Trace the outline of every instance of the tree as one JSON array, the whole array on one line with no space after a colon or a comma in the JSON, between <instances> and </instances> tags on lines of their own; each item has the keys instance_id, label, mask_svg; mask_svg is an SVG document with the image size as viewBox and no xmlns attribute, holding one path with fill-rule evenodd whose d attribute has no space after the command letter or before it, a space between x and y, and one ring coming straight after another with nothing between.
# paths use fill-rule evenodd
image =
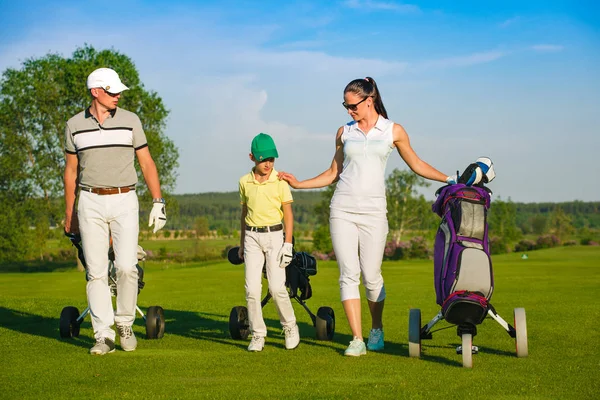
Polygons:
<instances>
[{"instance_id":1,"label":"tree","mask_svg":"<svg viewBox=\"0 0 600 400\"><path fill-rule=\"evenodd\" d=\"M430 204L425 200L424 196L418 193L416 189L419 187L429 187L430 183L423 178L410 171L402 171L395 168L386 179L386 191L389 227L393 232L393 238L399 241L407 230L416 229L427 229L431 226L433 215Z\"/></svg>"},{"instance_id":2,"label":"tree","mask_svg":"<svg viewBox=\"0 0 600 400\"><path fill-rule=\"evenodd\" d=\"M335 190L335 184L332 184L323 191L321 193L321 200L314 208L317 219L317 227L313 233L313 250L328 254L333 250L331 240L330 230L329 226L330 208L331 199Z\"/></svg>"},{"instance_id":3,"label":"tree","mask_svg":"<svg viewBox=\"0 0 600 400\"><path fill-rule=\"evenodd\" d=\"M196 218L195 223L195 230L197 237L208 236L210 230L209 229L209 222L207 218L203 216Z\"/></svg>"},{"instance_id":4,"label":"tree","mask_svg":"<svg viewBox=\"0 0 600 400\"><path fill-rule=\"evenodd\" d=\"M69 59L56 54L49 54L41 58L25 60L19 70L10 68L4 71L0 83L0 191L8 195L1 199L12 198L18 207L27 199L40 199L36 204L37 210L48 216L49 221L56 222L63 220L64 204L56 199L62 199L63 189L62 177L64 166L64 132L66 120L87 107L91 99L85 83L88 74L98 67L109 67L116 70L125 84L130 88L121 98L120 106L138 114L142 122L150 148L160 174L162 187L167 194L175 185L178 152L174 144L163 132L168 112L157 93L145 90L134 64L130 58L114 50L97 51L92 47L87 45L76 50ZM146 185L140 185L139 193L148 197ZM138 167L139 180L143 183L143 178ZM3 202L0 206L5 209L9 203ZM30 224L41 226L31 219ZM44 245L38 241L37 245Z\"/></svg>"},{"instance_id":5,"label":"tree","mask_svg":"<svg viewBox=\"0 0 600 400\"><path fill-rule=\"evenodd\" d=\"M555 234L560 241L564 240L566 236L574 232L574 228L572 224L572 218L566 214L561 206L556 206L554 210L549 219L549 225L551 232Z\"/></svg>"},{"instance_id":6,"label":"tree","mask_svg":"<svg viewBox=\"0 0 600 400\"><path fill-rule=\"evenodd\" d=\"M522 234L516 223L516 205L509 199L508 201L504 201L499 198L494 201L490 209L488 217L488 221L490 237L498 237L504 246L505 246L521 238Z\"/></svg>"}]
</instances>

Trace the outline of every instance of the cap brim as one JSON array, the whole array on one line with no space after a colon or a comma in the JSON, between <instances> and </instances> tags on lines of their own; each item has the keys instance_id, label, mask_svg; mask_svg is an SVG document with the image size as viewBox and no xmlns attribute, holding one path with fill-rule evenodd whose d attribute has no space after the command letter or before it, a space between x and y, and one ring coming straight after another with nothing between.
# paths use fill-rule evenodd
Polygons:
<instances>
[{"instance_id":1,"label":"cap brim","mask_svg":"<svg viewBox=\"0 0 600 400\"><path fill-rule=\"evenodd\" d=\"M262 152L255 154L254 155L255 159L259 161L261 161L270 158L276 158L278 157L278 153L276 149L271 149L273 150L266 150Z\"/></svg>"},{"instance_id":2,"label":"cap brim","mask_svg":"<svg viewBox=\"0 0 600 400\"><path fill-rule=\"evenodd\" d=\"M111 85L109 90L105 88L106 91L112 94L117 94L129 89L128 87L121 83L117 83L119 84Z\"/></svg>"}]
</instances>

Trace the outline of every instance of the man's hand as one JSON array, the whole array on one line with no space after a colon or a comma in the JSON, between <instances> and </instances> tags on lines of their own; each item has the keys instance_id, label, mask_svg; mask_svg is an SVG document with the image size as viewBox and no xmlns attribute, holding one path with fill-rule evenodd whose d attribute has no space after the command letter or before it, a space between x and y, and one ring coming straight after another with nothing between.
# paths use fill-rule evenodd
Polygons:
<instances>
[{"instance_id":1,"label":"man's hand","mask_svg":"<svg viewBox=\"0 0 600 400\"><path fill-rule=\"evenodd\" d=\"M292 243L284 243L281 248L278 255L278 259L281 268L285 268L289 265L292 260L293 256L293 248Z\"/></svg>"},{"instance_id":2,"label":"man's hand","mask_svg":"<svg viewBox=\"0 0 600 400\"><path fill-rule=\"evenodd\" d=\"M65 232L70 233L79 233L79 229L78 218L77 212L66 212L65 217Z\"/></svg>"},{"instance_id":3,"label":"man's hand","mask_svg":"<svg viewBox=\"0 0 600 400\"><path fill-rule=\"evenodd\" d=\"M149 227L154 226L153 233L155 233L164 227L166 223L166 219L165 204L163 203L154 203L152 209L150 213L149 222Z\"/></svg>"}]
</instances>

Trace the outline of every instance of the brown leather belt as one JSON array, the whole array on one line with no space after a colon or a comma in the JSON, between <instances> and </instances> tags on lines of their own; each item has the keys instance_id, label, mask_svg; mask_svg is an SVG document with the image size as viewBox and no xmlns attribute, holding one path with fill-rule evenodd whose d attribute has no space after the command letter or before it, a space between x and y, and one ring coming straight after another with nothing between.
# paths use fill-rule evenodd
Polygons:
<instances>
[{"instance_id":1,"label":"brown leather belt","mask_svg":"<svg viewBox=\"0 0 600 400\"><path fill-rule=\"evenodd\" d=\"M250 226L246 226L246 230L248 231L252 231L261 233L272 232L281 231L283 228L283 224L276 224L278 225L260 227Z\"/></svg>"},{"instance_id":2,"label":"brown leather belt","mask_svg":"<svg viewBox=\"0 0 600 400\"><path fill-rule=\"evenodd\" d=\"M135 188L134 186L127 186L125 187L100 188L86 187L81 187L81 190L100 195L109 195L127 193L136 189Z\"/></svg>"}]
</instances>

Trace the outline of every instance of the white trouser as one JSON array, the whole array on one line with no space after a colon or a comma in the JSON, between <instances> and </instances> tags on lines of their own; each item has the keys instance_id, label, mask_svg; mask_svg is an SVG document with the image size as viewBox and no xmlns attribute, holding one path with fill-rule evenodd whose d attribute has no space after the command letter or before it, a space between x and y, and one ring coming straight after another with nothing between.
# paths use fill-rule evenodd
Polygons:
<instances>
[{"instance_id":1,"label":"white trouser","mask_svg":"<svg viewBox=\"0 0 600 400\"><path fill-rule=\"evenodd\" d=\"M95 338L105 337L115 341L115 332L110 328L115 322L120 325L132 325L135 318L137 295L138 290L137 253L139 226L139 205L135 190L124 194L102 195L81 191L78 206L79 227L82 239L82 245L88 271L87 295ZM111 236L115 259L114 263L117 281L117 310L114 314L108 280L108 261L109 240Z\"/></svg>"},{"instance_id":2,"label":"white trouser","mask_svg":"<svg viewBox=\"0 0 600 400\"><path fill-rule=\"evenodd\" d=\"M381 268L388 230L387 216L383 213L377 214L361 214L345 212L340 210L331 209L330 216L330 230L333 247L340 272L339 284L340 284L341 301L360 298L359 286L361 273L366 292L367 300L374 302L384 301L386 295Z\"/></svg>"},{"instance_id":3,"label":"white trouser","mask_svg":"<svg viewBox=\"0 0 600 400\"><path fill-rule=\"evenodd\" d=\"M294 311L285 285L286 277L285 268L280 268L277 256L283 244L283 231L261 233L261 232L246 231L244 240L245 286L249 325L251 333L256 336L266 337L267 330L263 317L261 304L262 296L262 272L266 260L266 271L269 291L273 299L283 327L293 327L296 323Z\"/></svg>"}]
</instances>

